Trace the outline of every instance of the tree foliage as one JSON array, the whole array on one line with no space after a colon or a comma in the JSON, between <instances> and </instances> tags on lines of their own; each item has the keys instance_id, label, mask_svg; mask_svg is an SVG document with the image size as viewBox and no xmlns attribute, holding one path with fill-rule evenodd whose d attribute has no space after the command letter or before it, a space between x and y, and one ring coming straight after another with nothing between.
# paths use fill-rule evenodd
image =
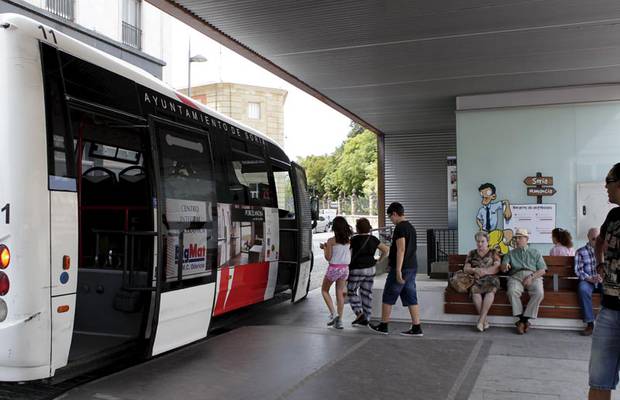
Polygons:
<instances>
[{"instance_id":1,"label":"tree foliage","mask_svg":"<svg viewBox=\"0 0 620 400\"><path fill-rule=\"evenodd\" d=\"M350 195L355 191L358 195L376 193L377 179L377 146L376 135L370 131L353 126L347 138L332 154L317 156L308 156L299 160L300 164L305 168L309 186L315 188L316 194L320 196L326 195L336 199L340 193Z\"/></svg>"},{"instance_id":2,"label":"tree foliage","mask_svg":"<svg viewBox=\"0 0 620 400\"><path fill-rule=\"evenodd\" d=\"M315 195L323 196L327 193L325 188L322 183L323 179L330 171L330 167L334 163L332 155L310 155L304 158L300 158L298 162L305 170L308 182L308 186L316 191Z\"/></svg>"}]
</instances>

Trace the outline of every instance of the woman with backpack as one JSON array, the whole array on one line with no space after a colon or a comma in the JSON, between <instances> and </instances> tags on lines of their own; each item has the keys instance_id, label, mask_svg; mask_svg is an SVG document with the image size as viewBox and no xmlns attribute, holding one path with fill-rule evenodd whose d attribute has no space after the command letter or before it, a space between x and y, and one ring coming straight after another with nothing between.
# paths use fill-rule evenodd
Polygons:
<instances>
[{"instance_id":1,"label":"woman with backpack","mask_svg":"<svg viewBox=\"0 0 620 400\"><path fill-rule=\"evenodd\" d=\"M389 248L378 239L370 234L372 228L367 218L361 218L356 221L356 228L357 234L351 240L351 261L349 265L349 275L347 285L349 301L351 307L357 318L352 322L352 326L357 327L364 327L368 325L370 319L372 308L372 290L375 273L375 266L377 261L375 257L376 250L379 249L381 253L380 259L384 258L389 252Z\"/></svg>"}]
</instances>

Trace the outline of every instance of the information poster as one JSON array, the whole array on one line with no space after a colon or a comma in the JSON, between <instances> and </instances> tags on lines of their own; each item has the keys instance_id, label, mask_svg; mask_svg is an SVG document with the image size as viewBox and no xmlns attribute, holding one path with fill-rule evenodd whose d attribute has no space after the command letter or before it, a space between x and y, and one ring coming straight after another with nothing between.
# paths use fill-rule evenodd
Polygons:
<instances>
[{"instance_id":1,"label":"information poster","mask_svg":"<svg viewBox=\"0 0 620 400\"><path fill-rule=\"evenodd\" d=\"M457 205L458 201L457 182L457 172L456 157L452 156L447 156L447 191L448 197L447 201L448 209L448 229L457 229L458 222L457 221Z\"/></svg>"},{"instance_id":2,"label":"information poster","mask_svg":"<svg viewBox=\"0 0 620 400\"><path fill-rule=\"evenodd\" d=\"M556 204L511 204L512 218L504 222L504 228L509 229L515 232L517 228L524 228L528 230L529 234L529 243L533 243L548 244L552 243L551 232L555 228L556 218Z\"/></svg>"}]
</instances>

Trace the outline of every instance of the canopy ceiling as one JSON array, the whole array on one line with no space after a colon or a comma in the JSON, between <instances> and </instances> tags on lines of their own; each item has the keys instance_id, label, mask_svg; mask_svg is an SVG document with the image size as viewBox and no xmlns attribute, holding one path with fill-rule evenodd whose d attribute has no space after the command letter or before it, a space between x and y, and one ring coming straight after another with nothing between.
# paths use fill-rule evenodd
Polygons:
<instances>
[{"instance_id":1,"label":"canopy ceiling","mask_svg":"<svg viewBox=\"0 0 620 400\"><path fill-rule=\"evenodd\" d=\"M403 133L455 131L455 96L575 85L620 82L620 0L393 0L385 1L357 0L146 0L170 14L239 52L374 130L387 135Z\"/></svg>"}]
</instances>

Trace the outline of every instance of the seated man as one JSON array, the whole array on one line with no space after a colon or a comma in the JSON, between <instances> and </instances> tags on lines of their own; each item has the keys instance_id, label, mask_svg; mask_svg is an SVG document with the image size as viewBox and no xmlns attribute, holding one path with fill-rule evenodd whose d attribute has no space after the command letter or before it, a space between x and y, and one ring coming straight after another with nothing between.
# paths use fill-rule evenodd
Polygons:
<instances>
[{"instance_id":1,"label":"seated man","mask_svg":"<svg viewBox=\"0 0 620 400\"><path fill-rule=\"evenodd\" d=\"M528 320L537 317L538 309L544 297L544 293L542 277L546 272L546 265L540 253L536 250L528 247L529 234L525 228L517 228L515 233L516 247L503 257L502 264L499 269L503 272L509 272L510 276L508 280L507 289L508 296L512 306L513 316L520 318L516 323L517 334L522 334L527 333L530 324ZM521 298L524 289L527 289L530 298L524 313Z\"/></svg>"},{"instance_id":2,"label":"seated man","mask_svg":"<svg viewBox=\"0 0 620 400\"><path fill-rule=\"evenodd\" d=\"M592 302L592 292L602 292L602 277L597 274L595 252L594 247L600 231L596 228L590 228L587 234L588 242L585 246L578 249L575 255L575 274L579 279L578 293L579 297L579 302L582 309L583 316L583 320L586 325L582 334L586 337L592 335L594 324L594 316Z\"/></svg>"}]
</instances>

